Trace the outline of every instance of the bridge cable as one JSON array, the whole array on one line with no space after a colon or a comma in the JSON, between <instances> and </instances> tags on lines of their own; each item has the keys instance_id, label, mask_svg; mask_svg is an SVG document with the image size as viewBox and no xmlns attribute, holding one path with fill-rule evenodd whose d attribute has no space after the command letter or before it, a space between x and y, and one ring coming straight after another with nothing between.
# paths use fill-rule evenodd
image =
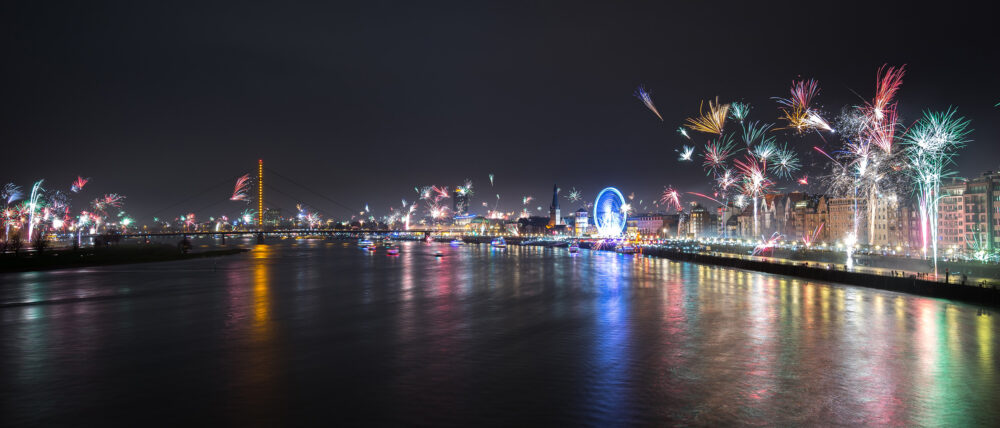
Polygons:
<instances>
[{"instance_id":1,"label":"bridge cable","mask_svg":"<svg viewBox=\"0 0 1000 428\"><path fill-rule=\"evenodd\" d=\"M323 194L308 187L288 178L273 170L269 168L265 167L264 169L277 176L287 181L308 191L313 193L330 202L352 213L356 211L356 210L328 197Z\"/></svg>"},{"instance_id":2,"label":"bridge cable","mask_svg":"<svg viewBox=\"0 0 1000 428\"><path fill-rule=\"evenodd\" d=\"M169 209L204 195L214 190L218 187L222 185L233 181L242 176L242 173L241 175L230 178L206 188L206 190L192 196L187 197L182 200L155 211L152 212L150 216L152 217L156 217L156 214L159 214Z\"/></svg>"}]
</instances>

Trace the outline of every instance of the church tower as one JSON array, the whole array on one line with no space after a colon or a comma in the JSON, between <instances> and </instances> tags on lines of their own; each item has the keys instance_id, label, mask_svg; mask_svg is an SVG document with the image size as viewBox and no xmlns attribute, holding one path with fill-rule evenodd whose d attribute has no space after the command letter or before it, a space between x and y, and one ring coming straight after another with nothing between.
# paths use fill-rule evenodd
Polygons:
<instances>
[{"instance_id":1,"label":"church tower","mask_svg":"<svg viewBox=\"0 0 1000 428\"><path fill-rule=\"evenodd\" d=\"M558 197L558 188L556 184L554 184L553 189L553 195L552 202L550 206L550 217L549 226L556 226L562 224L560 215L560 211Z\"/></svg>"}]
</instances>

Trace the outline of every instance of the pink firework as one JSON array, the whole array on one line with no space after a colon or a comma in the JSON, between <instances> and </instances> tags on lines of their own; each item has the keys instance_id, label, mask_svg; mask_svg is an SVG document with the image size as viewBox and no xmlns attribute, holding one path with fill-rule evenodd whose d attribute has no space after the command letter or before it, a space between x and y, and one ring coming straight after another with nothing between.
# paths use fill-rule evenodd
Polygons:
<instances>
[{"instance_id":1,"label":"pink firework","mask_svg":"<svg viewBox=\"0 0 1000 428\"><path fill-rule=\"evenodd\" d=\"M71 184L71 191L75 193L80 192L85 185L89 182L89 178L84 178L80 176Z\"/></svg>"},{"instance_id":2,"label":"pink firework","mask_svg":"<svg viewBox=\"0 0 1000 428\"><path fill-rule=\"evenodd\" d=\"M660 198L660 203L679 212L683 209L682 205L680 201L680 193L671 186L667 186L662 194Z\"/></svg>"},{"instance_id":3,"label":"pink firework","mask_svg":"<svg viewBox=\"0 0 1000 428\"><path fill-rule=\"evenodd\" d=\"M693 192L686 192L686 193L704 198L710 200L719 204L720 205L725 205L725 204L718 200L714 198L701 193Z\"/></svg>"},{"instance_id":4,"label":"pink firework","mask_svg":"<svg viewBox=\"0 0 1000 428\"><path fill-rule=\"evenodd\" d=\"M124 198L125 197L114 193L104 195L101 199L104 205L113 207L117 208L121 208Z\"/></svg>"},{"instance_id":5,"label":"pink firework","mask_svg":"<svg viewBox=\"0 0 1000 428\"><path fill-rule=\"evenodd\" d=\"M811 246L816 240L823 228L824 224L823 222L816 227L811 235L803 235L803 241L806 246Z\"/></svg>"},{"instance_id":6,"label":"pink firework","mask_svg":"<svg viewBox=\"0 0 1000 428\"><path fill-rule=\"evenodd\" d=\"M737 159L734 162L742 178L742 182L741 187L744 194L750 197L755 198L764 194L773 183L771 180L766 177L766 161L758 160L755 157L747 155L744 160Z\"/></svg>"},{"instance_id":7,"label":"pink firework","mask_svg":"<svg viewBox=\"0 0 1000 428\"><path fill-rule=\"evenodd\" d=\"M237 179L234 188L234 190L230 199L230 200L235 201L249 201L249 193L252 182L249 174L245 174Z\"/></svg>"},{"instance_id":8,"label":"pink firework","mask_svg":"<svg viewBox=\"0 0 1000 428\"><path fill-rule=\"evenodd\" d=\"M897 125L897 105L893 100L902 83L902 78L905 73L905 65L898 68L883 65L878 71L877 76L875 97L872 103L866 105L863 110L866 117L867 125L864 132L867 138L886 154L891 152Z\"/></svg>"},{"instance_id":9,"label":"pink firework","mask_svg":"<svg viewBox=\"0 0 1000 428\"><path fill-rule=\"evenodd\" d=\"M804 176L798 179L797 182L801 185L807 185L809 184L808 179L808 175L804 175Z\"/></svg>"},{"instance_id":10,"label":"pink firework","mask_svg":"<svg viewBox=\"0 0 1000 428\"><path fill-rule=\"evenodd\" d=\"M808 110L813 97L819 92L818 82L814 79L808 79L810 80L793 81L791 89L791 98L778 98L777 102L793 109Z\"/></svg>"},{"instance_id":11,"label":"pink firework","mask_svg":"<svg viewBox=\"0 0 1000 428\"><path fill-rule=\"evenodd\" d=\"M447 186L438 187L436 186L431 186L431 191L432 191L435 202L439 202L440 200L450 198L447 188Z\"/></svg>"},{"instance_id":12,"label":"pink firework","mask_svg":"<svg viewBox=\"0 0 1000 428\"><path fill-rule=\"evenodd\" d=\"M886 65L881 66L877 73L876 92L874 101L871 105L872 114L877 118L881 118L888 109L895 110L895 105L892 101L899 89L902 83L902 79L905 73L905 65L898 68L890 67Z\"/></svg>"}]
</instances>

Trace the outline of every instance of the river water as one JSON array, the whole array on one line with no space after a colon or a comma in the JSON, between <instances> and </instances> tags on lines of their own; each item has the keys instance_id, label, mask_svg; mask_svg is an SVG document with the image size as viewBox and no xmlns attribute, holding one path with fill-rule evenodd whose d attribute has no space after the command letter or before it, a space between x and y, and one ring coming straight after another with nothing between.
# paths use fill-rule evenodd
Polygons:
<instances>
[{"instance_id":1,"label":"river water","mask_svg":"<svg viewBox=\"0 0 1000 428\"><path fill-rule=\"evenodd\" d=\"M995 310L941 300L731 269L585 250L574 256L561 249L403 243L400 256L363 252L352 243L324 240L274 240L245 254L222 258L0 275L0 425L117 423L268 425L280 424L571 425L673 424L987 426L1000 418L1000 315Z\"/></svg>"}]
</instances>

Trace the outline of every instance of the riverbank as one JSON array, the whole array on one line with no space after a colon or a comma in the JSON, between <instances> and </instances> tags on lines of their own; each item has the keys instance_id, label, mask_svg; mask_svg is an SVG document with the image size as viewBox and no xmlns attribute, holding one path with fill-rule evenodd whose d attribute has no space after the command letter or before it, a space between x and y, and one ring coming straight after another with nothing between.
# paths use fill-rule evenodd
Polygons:
<instances>
[{"instance_id":1,"label":"riverbank","mask_svg":"<svg viewBox=\"0 0 1000 428\"><path fill-rule=\"evenodd\" d=\"M736 258L684 252L647 247L642 249L642 254L646 255L666 258L672 260L736 268L822 281L832 282L930 297L948 299L974 304L980 304L1000 307L1000 291L993 286L983 287L972 285L949 284L910 277L890 276L844 270L831 269L813 264L808 266L801 264L782 264Z\"/></svg>"},{"instance_id":2,"label":"riverbank","mask_svg":"<svg viewBox=\"0 0 1000 428\"><path fill-rule=\"evenodd\" d=\"M34 271L109 265L183 260L208 257L214 257L237 254L249 251L248 249L235 248L182 253L174 246L166 245L124 245L105 248L87 248L60 250L52 250L41 253L0 254L0 273Z\"/></svg>"}]
</instances>

